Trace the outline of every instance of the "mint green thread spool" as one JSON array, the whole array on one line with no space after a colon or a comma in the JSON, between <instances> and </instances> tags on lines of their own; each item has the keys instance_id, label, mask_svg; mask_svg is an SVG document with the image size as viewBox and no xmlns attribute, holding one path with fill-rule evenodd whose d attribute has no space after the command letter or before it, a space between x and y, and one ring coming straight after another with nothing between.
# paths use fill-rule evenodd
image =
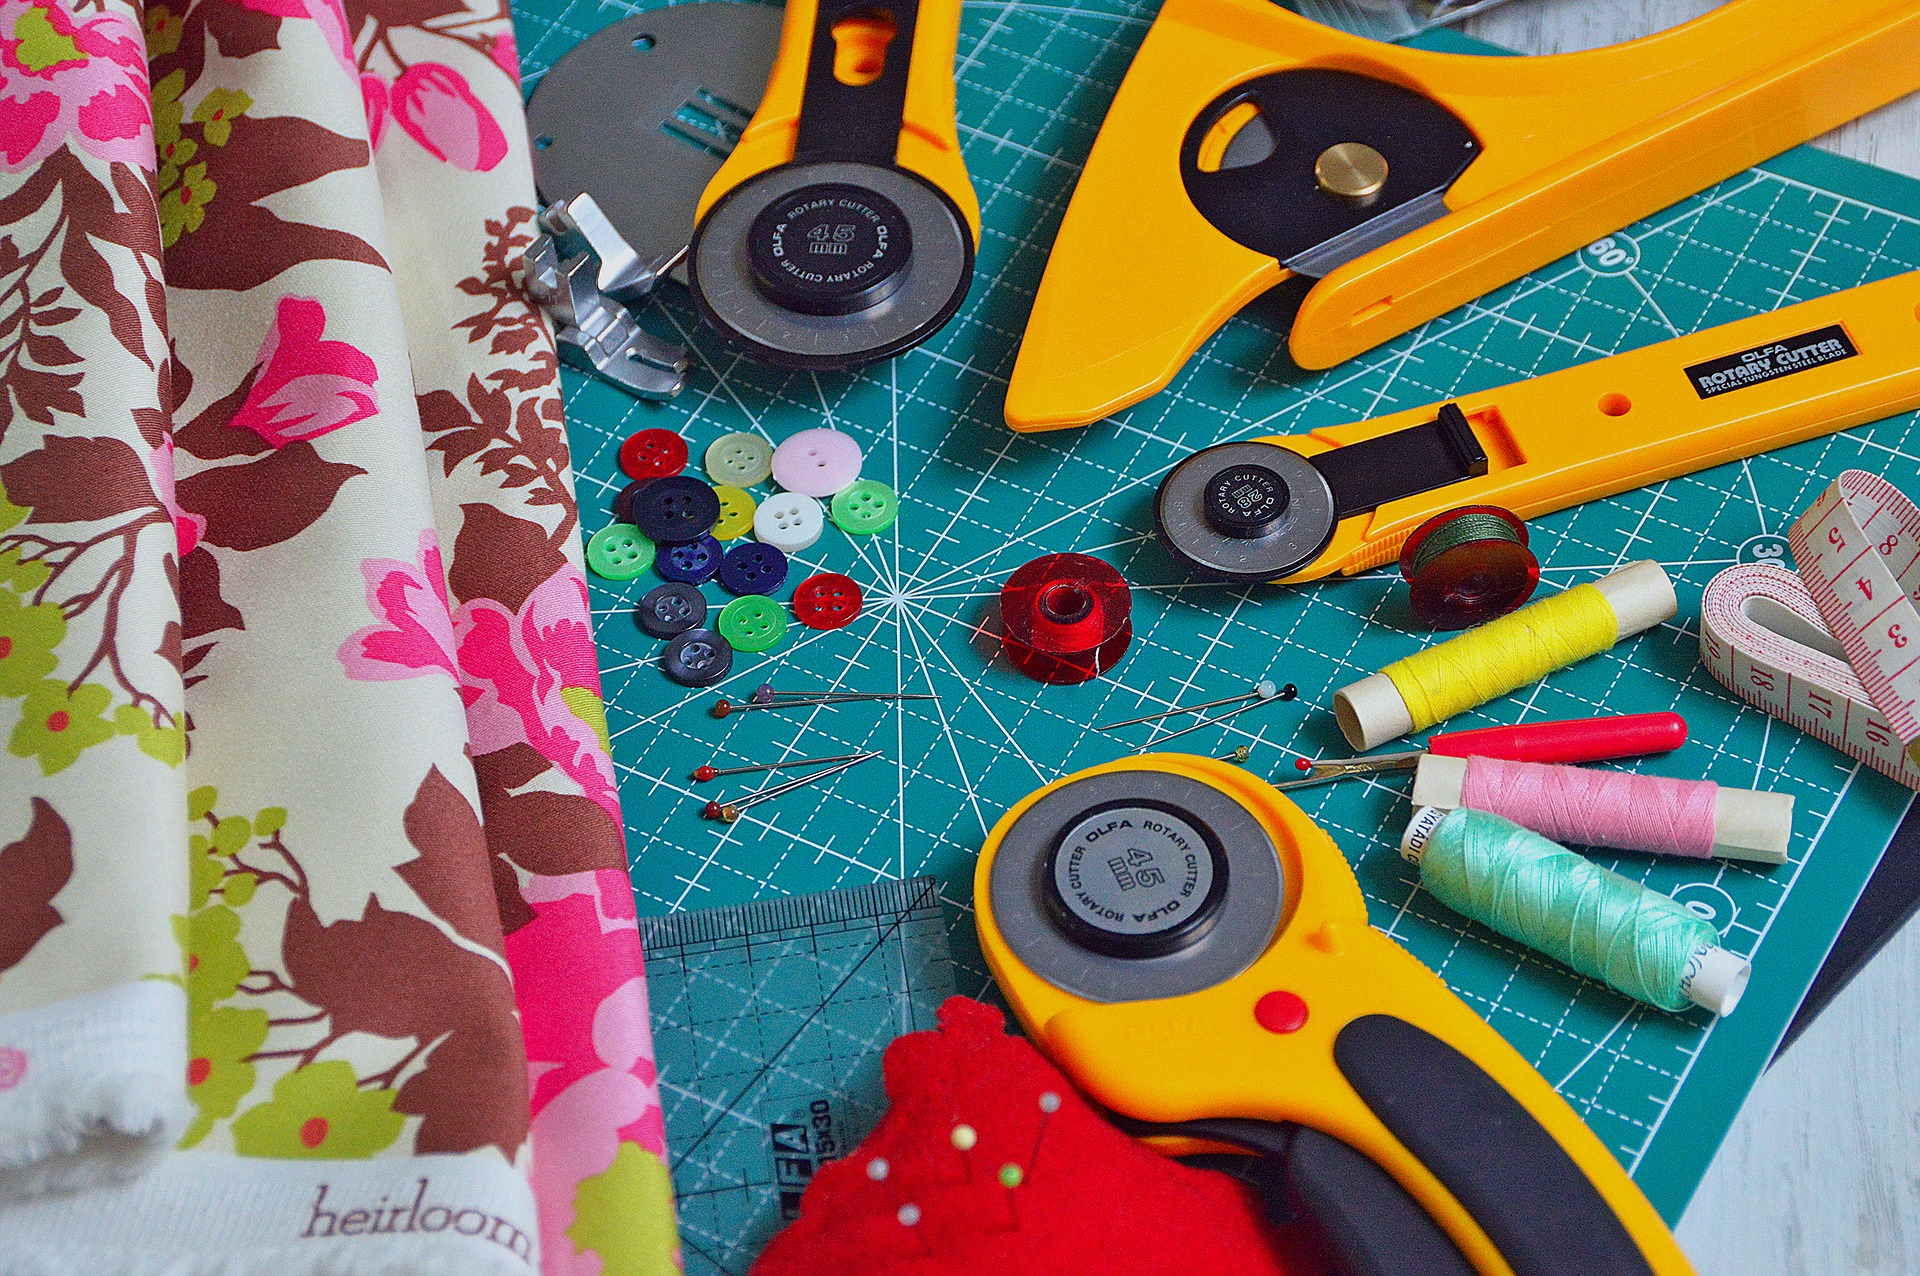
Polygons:
<instances>
[{"instance_id":1,"label":"mint green thread spool","mask_svg":"<svg viewBox=\"0 0 1920 1276\"><path fill-rule=\"evenodd\" d=\"M1635 999L1675 1013L1697 1004L1720 1016L1731 1012L1745 990L1751 963L1721 947L1716 929L1672 898L1623 877L1538 834L1491 813L1461 809L1450 811L1419 808L1402 842L1402 856L1419 867L1423 886L1446 906Z\"/></svg>"}]
</instances>

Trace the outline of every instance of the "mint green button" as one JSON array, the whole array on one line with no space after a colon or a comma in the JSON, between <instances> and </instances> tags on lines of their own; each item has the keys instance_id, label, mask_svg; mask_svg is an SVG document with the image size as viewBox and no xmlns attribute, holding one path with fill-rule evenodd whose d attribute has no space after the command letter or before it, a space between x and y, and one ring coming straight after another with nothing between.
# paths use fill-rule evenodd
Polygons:
<instances>
[{"instance_id":1,"label":"mint green button","mask_svg":"<svg viewBox=\"0 0 1920 1276\"><path fill-rule=\"evenodd\" d=\"M834 523L849 534L867 535L884 531L895 523L898 512L898 498L892 489L878 480L860 479L836 494L831 500L831 512Z\"/></svg>"},{"instance_id":2,"label":"mint green button","mask_svg":"<svg viewBox=\"0 0 1920 1276\"><path fill-rule=\"evenodd\" d=\"M704 453L704 464L710 478L717 484L742 488L750 487L766 480L771 473L774 448L766 440L755 434L743 433L729 433L715 440Z\"/></svg>"},{"instance_id":3,"label":"mint green button","mask_svg":"<svg viewBox=\"0 0 1920 1276\"><path fill-rule=\"evenodd\" d=\"M616 523L596 531L587 544L586 557L589 568L603 578L616 581L632 580L648 570L653 564L656 552L654 544L630 524Z\"/></svg>"},{"instance_id":4,"label":"mint green button","mask_svg":"<svg viewBox=\"0 0 1920 1276\"><path fill-rule=\"evenodd\" d=\"M777 645L785 636L788 626L784 607L764 595L749 595L734 599L721 610L717 623L718 631L735 650L745 653L763 652Z\"/></svg>"}]
</instances>

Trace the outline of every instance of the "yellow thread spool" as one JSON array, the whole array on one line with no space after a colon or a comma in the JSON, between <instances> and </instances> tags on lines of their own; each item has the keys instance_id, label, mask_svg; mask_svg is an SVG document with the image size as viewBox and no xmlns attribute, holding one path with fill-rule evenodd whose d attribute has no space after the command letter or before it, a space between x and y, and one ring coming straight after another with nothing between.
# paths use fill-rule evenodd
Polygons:
<instances>
[{"instance_id":1,"label":"yellow thread spool","mask_svg":"<svg viewBox=\"0 0 1920 1276\"><path fill-rule=\"evenodd\" d=\"M1460 636L1387 666L1384 670L1336 692L1333 707L1341 729L1354 748L1364 750L1433 725L1610 648L1613 644L1673 617L1678 605L1670 580L1657 563L1640 560L1595 581L1539 601Z\"/></svg>"}]
</instances>

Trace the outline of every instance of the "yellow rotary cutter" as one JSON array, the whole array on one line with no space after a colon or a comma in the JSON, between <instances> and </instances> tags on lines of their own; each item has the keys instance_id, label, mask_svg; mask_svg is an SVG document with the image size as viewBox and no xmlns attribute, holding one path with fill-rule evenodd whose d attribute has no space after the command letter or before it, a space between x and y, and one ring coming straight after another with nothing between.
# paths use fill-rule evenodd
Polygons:
<instances>
[{"instance_id":1,"label":"yellow rotary cutter","mask_svg":"<svg viewBox=\"0 0 1920 1276\"><path fill-rule=\"evenodd\" d=\"M1446 403L1298 435L1224 443L1181 460L1162 480L1155 502L1156 531L1172 557L1193 575L1240 582L1303 582L1339 572L1351 574L1393 560L1412 531L1431 517L1462 505L1496 505L1528 518L1920 407L1920 273L1908 273L1745 320Z\"/></svg>"},{"instance_id":2,"label":"yellow rotary cutter","mask_svg":"<svg viewBox=\"0 0 1920 1276\"><path fill-rule=\"evenodd\" d=\"M1606 1147L1524 1059L1417 960L1368 923L1360 887L1335 844L1279 792L1241 769L1199 757L1168 754L1104 765L1063 779L1025 798L992 829L978 865L975 894L980 942L1001 991L1032 1038L1097 1102L1131 1122L1132 1132L1230 1144L1280 1161L1294 1202L1317 1218L1344 1274L1375 1276L1672 1276L1692 1270L1664 1224Z\"/></svg>"},{"instance_id":3,"label":"yellow rotary cutter","mask_svg":"<svg viewBox=\"0 0 1920 1276\"><path fill-rule=\"evenodd\" d=\"M1078 182L1046 267L1006 396L1006 421L1019 431L1087 424L1154 394L1231 314L1283 283L1302 298L1289 335L1292 356L1303 368L1328 368L1728 176L1920 86L1920 7L1908 0L1735 0L1688 24L1624 45L1553 57L1495 58L1444 54L1375 43L1313 23L1267 0L1165 0L1112 104Z\"/></svg>"},{"instance_id":4,"label":"yellow rotary cutter","mask_svg":"<svg viewBox=\"0 0 1920 1276\"><path fill-rule=\"evenodd\" d=\"M811 369L847 368L882 358L923 341L951 318L968 293L979 232L979 209L961 158L955 124L953 70L960 13L960 0L788 0L777 59L752 123L700 197L688 261L688 281L701 317L734 347L762 362Z\"/></svg>"}]
</instances>

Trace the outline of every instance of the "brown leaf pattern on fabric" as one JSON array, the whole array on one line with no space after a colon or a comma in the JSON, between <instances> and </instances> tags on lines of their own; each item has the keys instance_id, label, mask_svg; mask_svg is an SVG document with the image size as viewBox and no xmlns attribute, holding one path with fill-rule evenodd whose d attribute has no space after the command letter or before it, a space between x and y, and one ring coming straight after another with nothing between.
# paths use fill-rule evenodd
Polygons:
<instances>
[{"instance_id":1,"label":"brown leaf pattern on fabric","mask_svg":"<svg viewBox=\"0 0 1920 1276\"><path fill-rule=\"evenodd\" d=\"M413 1145L417 1153L465 1152L492 1144L510 1158L526 1137L529 1120L528 1100L524 1088L500 1084L498 1072L502 1056L523 1051L522 1044L509 1019L505 1031L487 1033L484 1026L498 1020L481 1019L474 1030L453 1033L436 1044L426 1058L426 1067L402 1085L394 1104L396 1110L423 1117Z\"/></svg>"},{"instance_id":2,"label":"brown leaf pattern on fabric","mask_svg":"<svg viewBox=\"0 0 1920 1276\"><path fill-rule=\"evenodd\" d=\"M207 519L204 541L217 546L237 550L252 550L282 543L303 532L326 513L344 482L367 472L356 465L324 461L311 444L297 440L252 461L205 470L181 479L176 489L180 506Z\"/></svg>"},{"instance_id":3,"label":"brown leaf pattern on fabric","mask_svg":"<svg viewBox=\"0 0 1920 1276\"><path fill-rule=\"evenodd\" d=\"M482 789L483 809L490 838L513 863L531 873L557 875L608 868L625 871L624 844L599 805L582 796L537 790L511 795ZM556 836L556 830L566 830L567 836Z\"/></svg>"},{"instance_id":4,"label":"brown leaf pattern on fabric","mask_svg":"<svg viewBox=\"0 0 1920 1276\"><path fill-rule=\"evenodd\" d=\"M199 547L180 560L179 587L182 603L183 637L190 640L224 629L245 629L243 614L226 601L220 591L220 569L217 559L204 547Z\"/></svg>"},{"instance_id":5,"label":"brown leaf pattern on fabric","mask_svg":"<svg viewBox=\"0 0 1920 1276\"><path fill-rule=\"evenodd\" d=\"M510 611L519 612L531 591L566 565L565 557L554 537L536 523L517 518L490 504L471 503L461 506L463 519L448 572L449 585L458 603L484 598L494 599Z\"/></svg>"},{"instance_id":6,"label":"brown leaf pattern on fabric","mask_svg":"<svg viewBox=\"0 0 1920 1276\"><path fill-rule=\"evenodd\" d=\"M126 442L110 437L49 436L44 446L0 467L0 479L11 502L31 508L37 522L64 524L84 523L114 518L142 509L160 509L141 459Z\"/></svg>"},{"instance_id":7,"label":"brown leaf pattern on fabric","mask_svg":"<svg viewBox=\"0 0 1920 1276\"><path fill-rule=\"evenodd\" d=\"M370 895L360 917L322 925L305 897L297 897L287 909L282 957L293 993L328 1012L330 1041L356 1031L417 1042L415 1050L386 1076L370 1080L392 1085L406 1064L425 1053L428 1073L435 1071L434 1057L447 1048L448 1083L402 1087L395 1108L425 1118L416 1144L421 1150L460 1151L492 1143L510 1154L524 1138L528 1112L524 1081L524 1048L502 1006L511 1004L511 987L501 965L453 943L441 929L421 917L388 909Z\"/></svg>"},{"instance_id":8,"label":"brown leaf pattern on fabric","mask_svg":"<svg viewBox=\"0 0 1920 1276\"><path fill-rule=\"evenodd\" d=\"M435 766L421 783L403 818L406 834L420 856L396 869L432 911L466 938L498 952L502 945L502 923L491 886L491 870L482 874L477 867L490 861L486 835L470 803Z\"/></svg>"},{"instance_id":9,"label":"brown leaf pattern on fabric","mask_svg":"<svg viewBox=\"0 0 1920 1276\"><path fill-rule=\"evenodd\" d=\"M264 206L263 201L334 172L368 165L371 156L364 142L333 132L311 121L290 117L255 118L243 115L226 123L230 133L225 145L203 147L197 153L216 192L205 206L204 222L183 234L165 251L169 283L188 288L245 291L272 280L290 267L317 260L340 260L385 267L383 257L360 237L336 228L286 220ZM184 136L199 127L189 121L180 125Z\"/></svg>"},{"instance_id":10,"label":"brown leaf pattern on fabric","mask_svg":"<svg viewBox=\"0 0 1920 1276\"><path fill-rule=\"evenodd\" d=\"M71 836L68 824L46 800L36 796L31 800L32 821L22 838L0 849L0 974L17 965L43 938L64 920L52 901L69 880L73 869Z\"/></svg>"},{"instance_id":11,"label":"brown leaf pattern on fabric","mask_svg":"<svg viewBox=\"0 0 1920 1276\"><path fill-rule=\"evenodd\" d=\"M271 450L272 445L255 431L232 427L231 422L246 400L258 371L257 367L249 370L234 390L209 404L190 420L176 426L174 440L176 447L202 461L223 460L238 456L258 456Z\"/></svg>"}]
</instances>

